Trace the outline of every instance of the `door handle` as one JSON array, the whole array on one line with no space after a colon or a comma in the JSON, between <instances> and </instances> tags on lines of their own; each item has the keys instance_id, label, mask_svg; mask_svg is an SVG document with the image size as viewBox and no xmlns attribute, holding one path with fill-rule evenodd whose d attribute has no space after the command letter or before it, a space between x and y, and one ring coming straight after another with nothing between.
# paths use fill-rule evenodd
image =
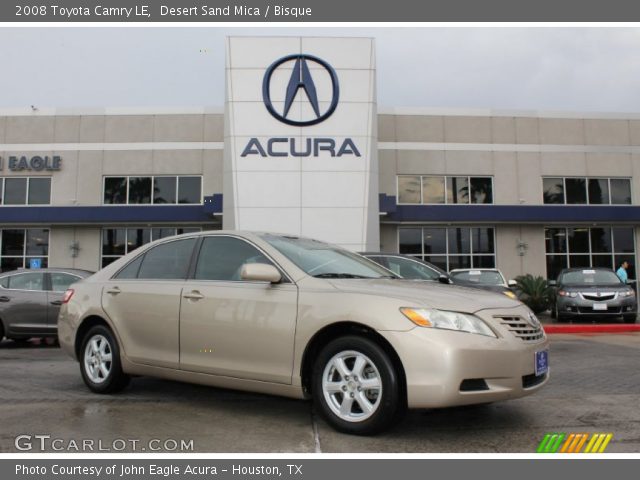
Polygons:
<instances>
[{"instance_id":1,"label":"door handle","mask_svg":"<svg viewBox=\"0 0 640 480\"><path fill-rule=\"evenodd\" d=\"M114 295L121 293L121 290L116 286L106 290L106 293Z\"/></svg>"},{"instance_id":2,"label":"door handle","mask_svg":"<svg viewBox=\"0 0 640 480\"><path fill-rule=\"evenodd\" d=\"M49 302L53 305L59 306L62 305L62 300L57 300Z\"/></svg>"},{"instance_id":3,"label":"door handle","mask_svg":"<svg viewBox=\"0 0 640 480\"><path fill-rule=\"evenodd\" d=\"M183 295L183 297L192 300L199 300L205 297L197 291L193 291L189 293Z\"/></svg>"},{"instance_id":4,"label":"door handle","mask_svg":"<svg viewBox=\"0 0 640 480\"><path fill-rule=\"evenodd\" d=\"M0 296L0 302L5 302L5 303L10 301L11 299L10 297L6 296Z\"/></svg>"}]
</instances>

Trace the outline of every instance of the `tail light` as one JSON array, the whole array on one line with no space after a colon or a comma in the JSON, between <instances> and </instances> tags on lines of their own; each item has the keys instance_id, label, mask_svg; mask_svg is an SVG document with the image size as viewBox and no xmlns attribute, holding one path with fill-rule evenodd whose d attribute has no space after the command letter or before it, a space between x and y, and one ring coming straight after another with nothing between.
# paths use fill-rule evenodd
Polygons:
<instances>
[{"instance_id":1,"label":"tail light","mask_svg":"<svg viewBox=\"0 0 640 480\"><path fill-rule=\"evenodd\" d=\"M64 294L62 298L62 303L65 304L69 302L72 297L74 293L74 290L72 289L67 289Z\"/></svg>"}]
</instances>

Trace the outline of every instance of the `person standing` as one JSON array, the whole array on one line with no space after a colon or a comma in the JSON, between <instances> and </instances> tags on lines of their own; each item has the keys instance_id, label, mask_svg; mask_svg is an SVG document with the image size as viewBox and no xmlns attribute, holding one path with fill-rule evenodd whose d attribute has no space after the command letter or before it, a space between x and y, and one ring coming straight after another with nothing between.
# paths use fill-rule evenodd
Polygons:
<instances>
[{"instance_id":1,"label":"person standing","mask_svg":"<svg viewBox=\"0 0 640 480\"><path fill-rule=\"evenodd\" d=\"M624 260L620 265L620 266L616 272L616 274L621 281L625 284L629 283L628 282L628 274L627 272L629 265L628 261Z\"/></svg>"}]
</instances>

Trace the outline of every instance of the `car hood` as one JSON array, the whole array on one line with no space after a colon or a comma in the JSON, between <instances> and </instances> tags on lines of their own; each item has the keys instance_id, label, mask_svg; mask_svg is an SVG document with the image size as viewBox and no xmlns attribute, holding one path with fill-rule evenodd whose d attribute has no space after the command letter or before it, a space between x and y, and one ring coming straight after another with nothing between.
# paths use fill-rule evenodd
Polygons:
<instances>
[{"instance_id":1,"label":"car hood","mask_svg":"<svg viewBox=\"0 0 640 480\"><path fill-rule=\"evenodd\" d=\"M519 307L521 303L504 295L474 288L470 288L453 285L446 285L434 282L394 279L332 279L328 281L336 288L344 292L384 296L400 299L407 302L406 306L420 306L471 313L486 309L498 309Z\"/></svg>"},{"instance_id":2,"label":"car hood","mask_svg":"<svg viewBox=\"0 0 640 480\"><path fill-rule=\"evenodd\" d=\"M462 282L458 283L454 282L455 285L463 286L463 287L479 289L496 292L500 292L500 293L511 290L509 288L503 285L498 285L476 284L466 283Z\"/></svg>"}]
</instances>

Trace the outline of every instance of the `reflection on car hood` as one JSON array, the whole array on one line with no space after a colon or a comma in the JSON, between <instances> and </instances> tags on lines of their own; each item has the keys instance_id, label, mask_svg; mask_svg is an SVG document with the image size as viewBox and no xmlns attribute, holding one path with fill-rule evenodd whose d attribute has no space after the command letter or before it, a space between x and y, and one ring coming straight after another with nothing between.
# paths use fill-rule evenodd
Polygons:
<instances>
[{"instance_id":1,"label":"reflection on car hood","mask_svg":"<svg viewBox=\"0 0 640 480\"><path fill-rule=\"evenodd\" d=\"M471 288L481 289L496 292L500 292L500 293L511 290L509 288L503 285L474 284L472 283L458 282L454 281L455 285Z\"/></svg>"},{"instance_id":2,"label":"reflection on car hood","mask_svg":"<svg viewBox=\"0 0 640 480\"><path fill-rule=\"evenodd\" d=\"M408 301L406 306L422 306L446 310L452 310L472 313L480 310L518 307L521 303L502 294L498 294L475 288L469 288L453 285L448 285L431 282L394 279L330 279L330 283L337 289L346 292L377 295L395 298Z\"/></svg>"}]
</instances>

